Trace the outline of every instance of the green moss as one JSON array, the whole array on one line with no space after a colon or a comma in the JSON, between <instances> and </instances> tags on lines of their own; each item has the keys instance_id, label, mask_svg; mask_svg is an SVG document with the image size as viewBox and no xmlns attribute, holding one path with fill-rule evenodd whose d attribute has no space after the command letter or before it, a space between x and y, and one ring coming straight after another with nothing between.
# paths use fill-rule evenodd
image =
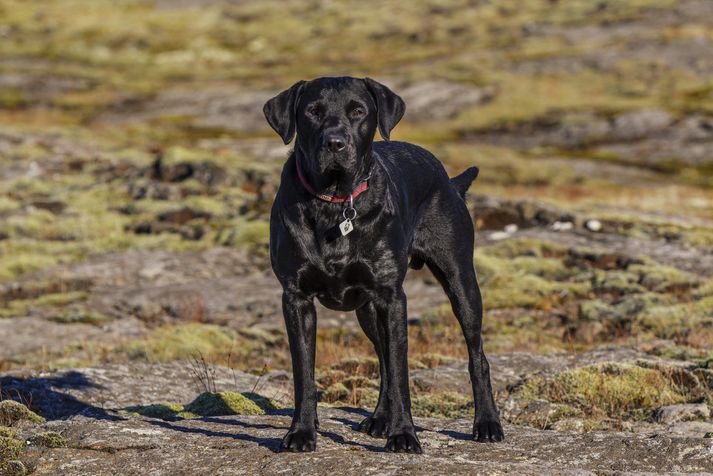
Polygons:
<instances>
[{"instance_id":1,"label":"green moss","mask_svg":"<svg viewBox=\"0 0 713 476\"><path fill-rule=\"evenodd\" d=\"M674 267L661 265L633 265L629 267L629 271L638 274L641 285L650 290L658 292L665 292L677 289L691 287L695 280L692 276Z\"/></svg>"},{"instance_id":2,"label":"green moss","mask_svg":"<svg viewBox=\"0 0 713 476\"><path fill-rule=\"evenodd\" d=\"M234 393L222 392L220 393L203 393L195 400L185 407L187 411L203 416L211 416L237 414L246 415L261 415L274 410L281 408L281 406L272 400L251 392L245 393Z\"/></svg>"},{"instance_id":3,"label":"green moss","mask_svg":"<svg viewBox=\"0 0 713 476\"><path fill-rule=\"evenodd\" d=\"M647 368L634 364L605 363L565 371L558 374L552 379L535 378L528 381L520 390L521 395L528 399L543 398L551 402L569 405L582 411L588 416L599 419L606 418L626 418L641 419L649 417L652 411L661 406L688 401L695 389L684 387L668 372L653 368Z\"/></svg>"},{"instance_id":4,"label":"green moss","mask_svg":"<svg viewBox=\"0 0 713 476\"><path fill-rule=\"evenodd\" d=\"M11 400L0 401L0 425L5 426L10 426L22 421L28 421L39 424L45 422L44 418L38 415L29 409L24 405L18 402Z\"/></svg>"},{"instance_id":5,"label":"green moss","mask_svg":"<svg viewBox=\"0 0 713 476\"><path fill-rule=\"evenodd\" d=\"M96 325L102 325L111 319L99 311L85 308L70 308L61 311L57 314L50 317L50 320L64 324L81 323Z\"/></svg>"},{"instance_id":6,"label":"green moss","mask_svg":"<svg viewBox=\"0 0 713 476\"><path fill-rule=\"evenodd\" d=\"M0 426L0 475L20 475L25 474L24 465L18 460L24 447L24 442L16 438L17 432L13 429L4 426ZM1 419L0 424L2 424Z\"/></svg>"},{"instance_id":7,"label":"green moss","mask_svg":"<svg viewBox=\"0 0 713 476\"><path fill-rule=\"evenodd\" d=\"M150 417L164 419L189 418L197 418L213 416L236 415L262 415L283 407L275 401L252 392L239 393L225 392L214 393L210 392L204 392L188 405L182 405L165 403L142 406L126 407L124 411Z\"/></svg>"},{"instance_id":8,"label":"green moss","mask_svg":"<svg viewBox=\"0 0 713 476\"><path fill-rule=\"evenodd\" d=\"M590 280L592 285L593 291L599 293L612 293L622 295L632 293L640 293L646 290L643 286L639 284L639 275L633 272L616 270L602 271L604 270L594 269L584 278Z\"/></svg>"},{"instance_id":9,"label":"green moss","mask_svg":"<svg viewBox=\"0 0 713 476\"><path fill-rule=\"evenodd\" d=\"M255 249L266 249L269 242L269 223L265 221L249 221L243 223L238 229L237 236L235 241L237 246L243 246Z\"/></svg>"},{"instance_id":10,"label":"green moss","mask_svg":"<svg viewBox=\"0 0 713 476\"><path fill-rule=\"evenodd\" d=\"M84 291L73 291L70 292L47 294L37 298L33 301L33 305L38 307L45 306L64 306L79 301L87 300L88 293Z\"/></svg>"},{"instance_id":11,"label":"green moss","mask_svg":"<svg viewBox=\"0 0 713 476\"><path fill-rule=\"evenodd\" d=\"M347 401L352 392L341 382L338 382L331 385L326 389L324 391L322 395L322 401L329 403L333 403L341 401Z\"/></svg>"},{"instance_id":12,"label":"green moss","mask_svg":"<svg viewBox=\"0 0 713 476\"><path fill-rule=\"evenodd\" d=\"M474 415L474 406L471 396L455 392L440 392L438 393L426 393L413 396L412 401L412 412L415 416L426 417L451 418L462 418Z\"/></svg>"},{"instance_id":13,"label":"green moss","mask_svg":"<svg viewBox=\"0 0 713 476\"><path fill-rule=\"evenodd\" d=\"M48 448L57 448L66 447L67 443L64 437L58 433L53 431L48 431L32 436L29 441L33 445Z\"/></svg>"},{"instance_id":14,"label":"green moss","mask_svg":"<svg viewBox=\"0 0 713 476\"><path fill-rule=\"evenodd\" d=\"M185 407L179 404L161 403L141 406L133 406L125 408L124 411L130 413L155 418L167 420L182 418L196 418L197 415L188 416L184 411Z\"/></svg>"},{"instance_id":15,"label":"green moss","mask_svg":"<svg viewBox=\"0 0 713 476\"><path fill-rule=\"evenodd\" d=\"M180 325L162 327L153 331L149 336L124 345L121 350L134 359L145 359L151 361L160 361L188 359L197 354L208 356L219 354L228 354L233 346L235 335L228 329L214 325L198 324Z\"/></svg>"},{"instance_id":16,"label":"green moss","mask_svg":"<svg viewBox=\"0 0 713 476\"><path fill-rule=\"evenodd\" d=\"M641 312L637 318L636 323L639 328L651 332L659 338L670 339L693 339L703 337L697 333L703 334L713 326L713 297L708 297L701 300L671 305L661 305L651 307ZM707 342L703 345L709 345L713 342ZM708 337L713 341L713 336Z\"/></svg>"},{"instance_id":17,"label":"green moss","mask_svg":"<svg viewBox=\"0 0 713 476\"><path fill-rule=\"evenodd\" d=\"M0 266L0 280L14 278L23 274L43 269L54 265L58 263L58 259L55 257L36 253L24 253L5 255Z\"/></svg>"},{"instance_id":18,"label":"green moss","mask_svg":"<svg viewBox=\"0 0 713 476\"><path fill-rule=\"evenodd\" d=\"M503 241L478 249L477 253L481 253L500 258L513 258L522 256L546 258L549 257L560 257L566 254L566 249L559 245L553 243L532 238L518 238Z\"/></svg>"}]
</instances>

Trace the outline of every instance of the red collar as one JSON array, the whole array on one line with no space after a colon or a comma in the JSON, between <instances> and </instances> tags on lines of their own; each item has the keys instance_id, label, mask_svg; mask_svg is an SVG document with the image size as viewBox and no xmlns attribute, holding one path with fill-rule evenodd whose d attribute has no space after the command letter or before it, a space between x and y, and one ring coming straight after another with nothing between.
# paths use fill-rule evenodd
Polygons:
<instances>
[{"instance_id":1,"label":"red collar","mask_svg":"<svg viewBox=\"0 0 713 476\"><path fill-rule=\"evenodd\" d=\"M297 173L301 183L308 192L320 199L329 202L339 202L352 201L360 194L368 189L368 178L363 181L348 197L339 197L317 193L304 176L302 172L297 154L295 154L295 161Z\"/></svg>"}]
</instances>

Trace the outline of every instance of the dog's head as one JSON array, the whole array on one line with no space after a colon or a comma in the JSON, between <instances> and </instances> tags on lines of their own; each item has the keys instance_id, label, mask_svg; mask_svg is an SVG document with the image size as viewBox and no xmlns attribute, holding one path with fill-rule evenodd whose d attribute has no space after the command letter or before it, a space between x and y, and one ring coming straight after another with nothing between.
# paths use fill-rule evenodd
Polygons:
<instances>
[{"instance_id":1,"label":"dog's head","mask_svg":"<svg viewBox=\"0 0 713 476\"><path fill-rule=\"evenodd\" d=\"M306 81L300 81L267 102L263 109L268 122L288 145L297 134L296 146L309 163L304 165L321 175L361 170L362 161L369 155L377 126L382 137L387 141L391 131L403 116L406 107L402 99L385 86L369 78L362 79L347 77L329 77Z\"/></svg>"}]
</instances>

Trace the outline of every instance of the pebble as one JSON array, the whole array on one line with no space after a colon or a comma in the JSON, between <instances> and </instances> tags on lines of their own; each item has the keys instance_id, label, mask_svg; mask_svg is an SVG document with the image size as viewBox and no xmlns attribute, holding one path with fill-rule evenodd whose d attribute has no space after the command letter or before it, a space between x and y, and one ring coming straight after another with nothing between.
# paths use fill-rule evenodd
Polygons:
<instances>
[{"instance_id":1,"label":"pebble","mask_svg":"<svg viewBox=\"0 0 713 476\"><path fill-rule=\"evenodd\" d=\"M600 231L602 228L602 223L598 220L594 219L590 219L585 222L585 226L589 231L596 232Z\"/></svg>"},{"instance_id":2,"label":"pebble","mask_svg":"<svg viewBox=\"0 0 713 476\"><path fill-rule=\"evenodd\" d=\"M551 228L555 231L565 231L572 230L574 226L575 225L571 222L567 221L565 222L555 221L551 226Z\"/></svg>"}]
</instances>

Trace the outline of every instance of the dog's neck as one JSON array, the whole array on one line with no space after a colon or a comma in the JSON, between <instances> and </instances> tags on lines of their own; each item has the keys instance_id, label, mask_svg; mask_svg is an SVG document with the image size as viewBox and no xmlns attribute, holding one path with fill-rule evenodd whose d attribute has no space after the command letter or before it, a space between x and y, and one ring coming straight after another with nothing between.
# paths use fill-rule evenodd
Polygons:
<instances>
[{"instance_id":1,"label":"dog's neck","mask_svg":"<svg viewBox=\"0 0 713 476\"><path fill-rule=\"evenodd\" d=\"M297 157L296 166L299 166L303 175L313 189L318 193L338 197L347 197L362 183L369 177L374 159L371 147L361 159L357 161L358 165L357 169L353 171L341 170L335 170L328 173L322 173L310 166L312 161L307 160L299 147L295 147L294 153Z\"/></svg>"}]
</instances>

